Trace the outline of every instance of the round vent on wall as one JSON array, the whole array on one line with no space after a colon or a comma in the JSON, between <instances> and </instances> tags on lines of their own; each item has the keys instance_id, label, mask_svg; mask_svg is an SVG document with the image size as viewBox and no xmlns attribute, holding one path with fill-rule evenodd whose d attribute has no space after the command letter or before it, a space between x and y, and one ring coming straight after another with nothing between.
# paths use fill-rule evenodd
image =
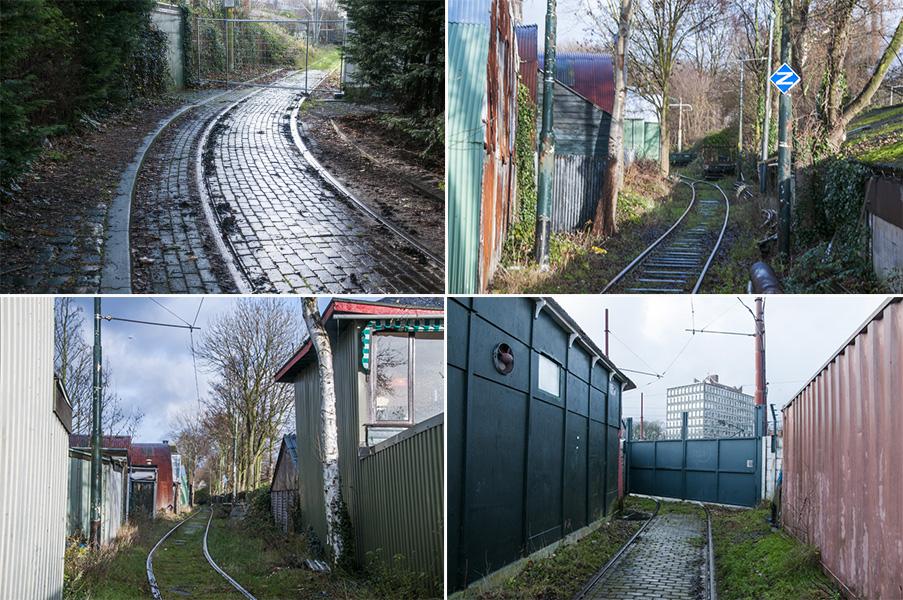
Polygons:
<instances>
[{"instance_id":1,"label":"round vent on wall","mask_svg":"<svg viewBox=\"0 0 903 600\"><path fill-rule=\"evenodd\" d=\"M504 375L510 374L514 368L514 356L510 346L505 343L499 343L493 351L493 362L495 367L498 372Z\"/></svg>"}]
</instances>

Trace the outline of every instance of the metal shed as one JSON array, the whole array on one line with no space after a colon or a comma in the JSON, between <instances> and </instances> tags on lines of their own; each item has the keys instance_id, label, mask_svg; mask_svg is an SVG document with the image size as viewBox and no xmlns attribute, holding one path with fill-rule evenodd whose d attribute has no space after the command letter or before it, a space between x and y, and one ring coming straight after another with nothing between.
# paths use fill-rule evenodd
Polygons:
<instances>
[{"instance_id":1,"label":"metal shed","mask_svg":"<svg viewBox=\"0 0 903 600\"><path fill-rule=\"evenodd\" d=\"M372 360L379 361L380 332L401 338L439 340L438 350L443 350L444 310L442 298L423 300L405 298L393 301L332 300L322 315L332 342L336 392L340 475L343 499L347 507L354 536L356 562L362 566L375 559L395 568L395 557L401 556L406 569L423 574L441 591L443 543L443 476L444 389L434 405L438 412L418 421L416 409L408 423L393 422L387 427L374 418ZM309 341L277 372L276 381L294 384L300 504L304 530L311 530L325 546L327 531L320 450L322 436L319 383L316 354ZM433 358L420 358L408 363L443 370L442 352ZM416 372L415 377L410 397L418 397Z\"/></svg>"},{"instance_id":2,"label":"metal shed","mask_svg":"<svg viewBox=\"0 0 903 600\"><path fill-rule=\"evenodd\" d=\"M783 408L784 434L782 521L784 527L801 541L819 547L823 566L856 598L903 598L903 475L903 342L903 297L888 298L825 363L808 382Z\"/></svg>"},{"instance_id":3,"label":"metal shed","mask_svg":"<svg viewBox=\"0 0 903 600\"><path fill-rule=\"evenodd\" d=\"M66 533L66 503L68 435L71 425L71 407L62 388L54 376L54 301L52 297L0 297L0 441L3 449L0 456L0 598L28 598L57 599L62 597L64 556Z\"/></svg>"},{"instance_id":4,"label":"metal shed","mask_svg":"<svg viewBox=\"0 0 903 600\"><path fill-rule=\"evenodd\" d=\"M113 455L105 450L102 454L102 468L101 543L106 544L111 542L117 535L122 524L126 521L128 473L127 457ZM75 536L87 538L90 534L91 455L89 451L69 448L69 480L67 515L67 536Z\"/></svg>"},{"instance_id":5,"label":"metal shed","mask_svg":"<svg viewBox=\"0 0 903 600\"><path fill-rule=\"evenodd\" d=\"M148 512L151 516L160 511L174 511L178 509L176 486L173 476L171 445L162 443L132 443L129 449L130 475L130 513Z\"/></svg>"},{"instance_id":6,"label":"metal shed","mask_svg":"<svg viewBox=\"0 0 903 600\"><path fill-rule=\"evenodd\" d=\"M294 528L292 520L293 509L297 500L299 487L298 480L296 434L283 435L274 471L273 480L271 484L271 510L277 526L285 533Z\"/></svg>"},{"instance_id":7,"label":"metal shed","mask_svg":"<svg viewBox=\"0 0 903 600\"><path fill-rule=\"evenodd\" d=\"M450 591L458 589L571 534L579 536L610 512L618 495L618 459L622 392L635 386L552 298L514 298L462 297L448 300L450 336L448 342L448 578Z\"/></svg>"},{"instance_id":8,"label":"metal shed","mask_svg":"<svg viewBox=\"0 0 903 600\"><path fill-rule=\"evenodd\" d=\"M499 260L516 198L516 174L513 158L517 108L517 79L520 64L510 0L459 0L448 4L448 49L446 154L448 163L449 237L449 289L454 293L473 293L485 290Z\"/></svg>"}]
</instances>

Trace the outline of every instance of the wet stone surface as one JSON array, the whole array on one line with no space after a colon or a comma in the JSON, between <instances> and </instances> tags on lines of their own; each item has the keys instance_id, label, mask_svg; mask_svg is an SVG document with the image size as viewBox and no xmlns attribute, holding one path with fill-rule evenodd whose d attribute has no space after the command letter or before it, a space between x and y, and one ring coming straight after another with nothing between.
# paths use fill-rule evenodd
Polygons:
<instances>
[{"instance_id":1,"label":"wet stone surface","mask_svg":"<svg viewBox=\"0 0 903 600\"><path fill-rule=\"evenodd\" d=\"M587 593L586 598L596 600L670 599L675 600L695 600L705 598L705 549L706 521L701 515L668 513L656 518L629 549L599 582Z\"/></svg>"}]
</instances>

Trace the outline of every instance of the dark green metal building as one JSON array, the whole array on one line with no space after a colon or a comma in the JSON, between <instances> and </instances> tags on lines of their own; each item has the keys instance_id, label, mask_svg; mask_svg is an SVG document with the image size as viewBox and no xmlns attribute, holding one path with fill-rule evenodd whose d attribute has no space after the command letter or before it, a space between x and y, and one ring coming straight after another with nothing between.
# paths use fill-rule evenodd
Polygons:
<instances>
[{"instance_id":1,"label":"dark green metal building","mask_svg":"<svg viewBox=\"0 0 903 600\"><path fill-rule=\"evenodd\" d=\"M396 302L334 299L322 314L332 343L336 390L339 457L342 494L350 516L357 562L363 567L371 558L391 562L400 555L405 568L414 573L424 573L441 591L443 543L444 328L442 299L403 298ZM277 381L294 384L295 394L299 498L304 529L311 529L325 546L328 537L320 456L322 437L317 356L308 340L277 374Z\"/></svg>"},{"instance_id":2,"label":"dark green metal building","mask_svg":"<svg viewBox=\"0 0 903 600\"><path fill-rule=\"evenodd\" d=\"M450 298L448 306L448 361L448 585L452 592L595 522L609 514L618 496L618 458L622 392L635 385L608 360L604 353L552 298Z\"/></svg>"}]
</instances>

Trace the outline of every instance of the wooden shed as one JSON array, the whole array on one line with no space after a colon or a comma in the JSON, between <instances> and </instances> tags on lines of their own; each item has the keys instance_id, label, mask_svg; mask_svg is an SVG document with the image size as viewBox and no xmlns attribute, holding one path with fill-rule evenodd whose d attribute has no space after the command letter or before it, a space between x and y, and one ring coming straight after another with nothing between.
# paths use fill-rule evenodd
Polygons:
<instances>
[{"instance_id":1,"label":"wooden shed","mask_svg":"<svg viewBox=\"0 0 903 600\"><path fill-rule=\"evenodd\" d=\"M271 485L271 510L278 527L285 533L294 528L292 520L293 508L297 500L299 485L298 479L296 434L294 433L283 436L274 471L273 479Z\"/></svg>"}]
</instances>

